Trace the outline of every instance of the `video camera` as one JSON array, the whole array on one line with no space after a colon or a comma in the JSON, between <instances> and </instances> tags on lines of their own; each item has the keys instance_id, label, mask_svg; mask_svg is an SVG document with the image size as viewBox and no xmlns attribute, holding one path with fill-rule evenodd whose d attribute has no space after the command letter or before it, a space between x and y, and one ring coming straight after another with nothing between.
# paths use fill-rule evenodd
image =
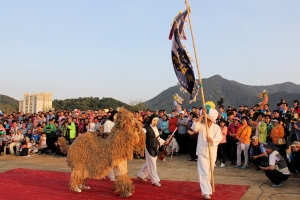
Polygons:
<instances>
[{"instance_id":1,"label":"video camera","mask_svg":"<svg viewBox=\"0 0 300 200\"><path fill-rule=\"evenodd\" d=\"M217 105L219 105L219 106L223 105L224 101L224 98L220 98L220 99L221 100L217 101Z\"/></svg>"}]
</instances>

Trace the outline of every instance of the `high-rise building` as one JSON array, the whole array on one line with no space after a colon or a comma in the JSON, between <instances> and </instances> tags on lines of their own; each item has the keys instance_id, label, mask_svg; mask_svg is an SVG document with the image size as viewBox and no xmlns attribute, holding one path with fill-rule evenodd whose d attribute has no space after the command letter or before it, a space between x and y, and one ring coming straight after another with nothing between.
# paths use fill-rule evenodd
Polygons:
<instances>
[{"instance_id":1,"label":"high-rise building","mask_svg":"<svg viewBox=\"0 0 300 200\"><path fill-rule=\"evenodd\" d=\"M19 102L19 111L25 113L36 113L40 111L48 111L46 110L52 109L52 93L48 93L42 92L40 94L34 93L31 95L25 92L24 95L24 99L20 101Z\"/></svg>"}]
</instances>

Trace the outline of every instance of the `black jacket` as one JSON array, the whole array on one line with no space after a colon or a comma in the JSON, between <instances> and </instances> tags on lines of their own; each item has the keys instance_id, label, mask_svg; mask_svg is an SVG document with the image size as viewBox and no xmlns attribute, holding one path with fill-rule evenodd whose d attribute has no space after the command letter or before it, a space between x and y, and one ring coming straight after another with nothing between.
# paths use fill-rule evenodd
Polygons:
<instances>
[{"instance_id":1,"label":"black jacket","mask_svg":"<svg viewBox=\"0 0 300 200\"><path fill-rule=\"evenodd\" d=\"M158 154L159 145L159 141L157 137L155 137L155 133L151 126L146 126L144 127L146 130L146 148L148 152L152 157L156 157Z\"/></svg>"}]
</instances>

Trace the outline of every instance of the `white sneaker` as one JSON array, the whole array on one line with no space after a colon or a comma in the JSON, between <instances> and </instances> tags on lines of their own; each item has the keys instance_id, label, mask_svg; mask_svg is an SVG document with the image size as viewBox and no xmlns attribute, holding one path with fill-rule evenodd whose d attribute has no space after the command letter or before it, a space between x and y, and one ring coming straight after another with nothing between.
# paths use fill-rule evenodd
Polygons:
<instances>
[{"instance_id":1,"label":"white sneaker","mask_svg":"<svg viewBox=\"0 0 300 200\"><path fill-rule=\"evenodd\" d=\"M161 185L158 181L157 183L155 183L152 185L159 187L161 187Z\"/></svg>"},{"instance_id":2,"label":"white sneaker","mask_svg":"<svg viewBox=\"0 0 300 200\"><path fill-rule=\"evenodd\" d=\"M222 168L225 167L225 163L221 163L220 167Z\"/></svg>"},{"instance_id":3,"label":"white sneaker","mask_svg":"<svg viewBox=\"0 0 300 200\"><path fill-rule=\"evenodd\" d=\"M207 194L203 197L206 199L211 199L210 195Z\"/></svg>"}]
</instances>

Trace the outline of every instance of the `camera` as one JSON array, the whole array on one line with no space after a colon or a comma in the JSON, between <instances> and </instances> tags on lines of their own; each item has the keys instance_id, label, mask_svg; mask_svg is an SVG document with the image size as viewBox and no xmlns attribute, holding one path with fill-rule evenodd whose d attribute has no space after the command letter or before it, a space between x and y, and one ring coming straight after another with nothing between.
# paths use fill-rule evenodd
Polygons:
<instances>
[{"instance_id":1,"label":"camera","mask_svg":"<svg viewBox=\"0 0 300 200\"><path fill-rule=\"evenodd\" d=\"M219 106L223 105L224 101L224 98L220 98L220 99L221 100L217 101L217 105L219 105Z\"/></svg>"},{"instance_id":2,"label":"camera","mask_svg":"<svg viewBox=\"0 0 300 200\"><path fill-rule=\"evenodd\" d=\"M269 163L267 162L261 162L260 166L263 167L268 167L269 165Z\"/></svg>"}]
</instances>

